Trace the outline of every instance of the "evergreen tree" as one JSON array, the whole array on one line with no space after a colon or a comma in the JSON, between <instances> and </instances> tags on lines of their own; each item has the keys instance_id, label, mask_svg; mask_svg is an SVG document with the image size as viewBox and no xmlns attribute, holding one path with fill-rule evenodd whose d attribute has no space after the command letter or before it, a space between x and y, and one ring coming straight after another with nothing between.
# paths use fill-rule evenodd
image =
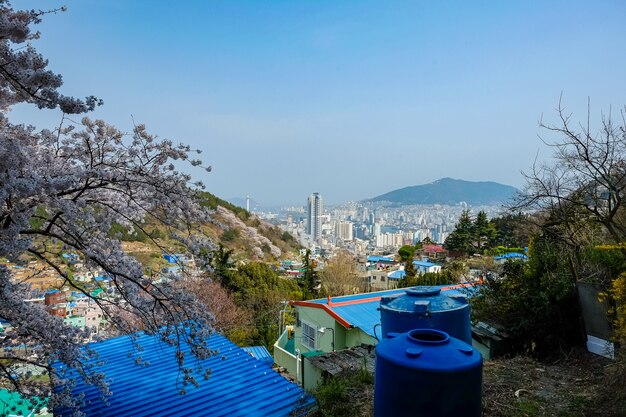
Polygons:
<instances>
[{"instance_id":1,"label":"evergreen tree","mask_svg":"<svg viewBox=\"0 0 626 417\"><path fill-rule=\"evenodd\" d=\"M497 235L497 231L494 224L489 221L485 212L480 210L473 224L474 246L480 253L484 248L491 247L495 240Z\"/></svg>"},{"instance_id":2,"label":"evergreen tree","mask_svg":"<svg viewBox=\"0 0 626 417\"><path fill-rule=\"evenodd\" d=\"M313 263L311 259L311 251L307 249L303 257L303 272L302 276L299 280L299 284L302 290L303 299L310 299L317 293L317 289L320 282L317 271L315 269Z\"/></svg>"},{"instance_id":3,"label":"evergreen tree","mask_svg":"<svg viewBox=\"0 0 626 417\"><path fill-rule=\"evenodd\" d=\"M411 278L415 278L417 274L417 271L414 264L413 263L413 258L411 257L412 258L406 260L404 264L405 277L411 279Z\"/></svg>"},{"instance_id":4,"label":"evergreen tree","mask_svg":"<svg viewBox=\"0 0 626 417\"><path fill-rule=\"evenodd\" d=\"M231 256L233 251L225 248L220 242L217 249L213 251L213 255L211 259L211 265L213 268L213 273L216 278L221 281L222 285L228 290L233 291L231 279L233 274L229 274L229 269L231 265Z\"/></svg>"},{"instance_id":5,"label":"evergreen tree","mask_svg":"<svg viewBox=\"0 0 626 417\"><path fill-rule=\"evenodd\" d=\"M469 210L464 210L461 215L458 223L456 224L455 229L448 237L445 242L446 249L457 252L461 252L467 255L471 255L474 251L473 240L474 242L474 225L471 218Z\"/></svg>"}]
</instances>

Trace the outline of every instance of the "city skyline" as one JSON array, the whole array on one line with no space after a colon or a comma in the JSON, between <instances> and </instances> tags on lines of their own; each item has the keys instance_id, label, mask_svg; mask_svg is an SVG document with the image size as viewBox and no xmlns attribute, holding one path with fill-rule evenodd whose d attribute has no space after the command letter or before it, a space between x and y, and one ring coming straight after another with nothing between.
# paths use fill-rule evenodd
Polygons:
<instances>
[{"instance_id":1,"label":"city skyline","mask_svg":"<svg viewBox=\"0 0 626 417\"><path fill-rule=\"evenodd\" d=\"M191 175L206 182L207 190L225 199L249 196L265 205L293 204L302 200L302 190L320 190L328 204L367 198L395 189L450 177L476 181L493 181L518 187L524 183L519 171L550 159L550 151L537 136L552 137L537 122L557 123L555 109L560 97L575 121L586 121L588 97L591 103L590 119L593 126L611 111L617 116L626 96L626 85L620 82L626 69L626 57L618 53L626 36L626 5L618 2L555 1L517 4L501 3L364 2L350 5L333 2L188 2L177 8L168 3L69 0L67 12L50 15L38 27L43 36L33 44L67 80L61 91L72 96L96 95L106 103L88 117L101 118L128 132L134 123L145 123L151 133L204 150L201 158L214 172L190 171ZM51 129L59 125L61 113L16 106L11 119ZM16 8L41 8L41 2L22 0L12 2ZM300 168L317 166L315 174Z\"/></svg>"}]
</instances>

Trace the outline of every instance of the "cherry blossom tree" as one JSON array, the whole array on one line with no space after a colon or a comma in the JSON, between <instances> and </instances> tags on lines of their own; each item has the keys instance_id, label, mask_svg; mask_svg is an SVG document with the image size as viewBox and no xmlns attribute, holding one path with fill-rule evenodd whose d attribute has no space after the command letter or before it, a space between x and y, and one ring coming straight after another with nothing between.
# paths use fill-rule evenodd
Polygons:
<instances>
[{"instance_id":1,"label":"cherry blossom tree","mask_svg":"<svg viewBox=\"0 0 626 417\"><path fill-rule=\"evenodd\" d=\"M62 78L47 68L48 61L28 43L40 35L31 29L47 12L14 10L6 0L0 0L0 257L10 260L28 257L51 267L63 280L63 286L86 296L99 306L112 329L119 333L131 335L138 329L160 336L164 343L188 343L197 357L202 359L212 354L205 341L212 330L213 318L202 304L177 283L178 277L159 281L151 279L138 261L124 252L121 243L110 232L114 224L145 233L151 239L147 224L155 224L186 245L191 253L209 253L213 244L195 232L192 223L209 220L209 213L199 205L195 188L202 184L191 184L191 177L177 169L183 162L197 167L201 162L192 158L193 151L188 146L154 138L142 125L135 125L130 133L125 133L102 121L85 118L74 123L65 115L85 113L101 103L92 95L83 100L61 95ZM64 379L64 371L77 372L86 380L99 386L104 398L108 395L106 377L90 368L98 360L83 343L93 336L88 331L66 326L61 318L48 314L42 305L26 301L31 295L31 287L15 280L8 265L0 262L0 318L14 328L0 335L0 386L18 392L27 397L46 396L51 392L50 384L37 384L28 374L20 376L14 372L16 367L28 365L49 371L52 383ZM6 114L16 103L30 103L42 109L60 109L64 115L57 128L38 130L34 127L12 124ZM86 268L102 270L111 279L111 288L96 295L74 279L71 270L60 255L69 251L79 254ZM79 406L67 390L54 392L51 406ZM197 384L186 367L180 350L178 355L183 384Z\"/></svg>"},{"instance_id":2,"label":"cherry blossom tree","mask_svg":"<svg viewBox=\"0 0 626 417\"><path fill-rule=\"evenodd\" d=\"M2 0L0 6L0 110L5 111L13 104L24 102L32 103L41 108L53 109L59 107L64 113L77 114L92 110L102 102L92 95L83 100L62 95L58 90L62 83L62 76L47 69L48 61L27 42L39 38L39 32L31 30L31 25L39 23L44 14L65 10L62 8L46 12L33 10L13 10L8 1Z\"/></svg>"}]
</instances>

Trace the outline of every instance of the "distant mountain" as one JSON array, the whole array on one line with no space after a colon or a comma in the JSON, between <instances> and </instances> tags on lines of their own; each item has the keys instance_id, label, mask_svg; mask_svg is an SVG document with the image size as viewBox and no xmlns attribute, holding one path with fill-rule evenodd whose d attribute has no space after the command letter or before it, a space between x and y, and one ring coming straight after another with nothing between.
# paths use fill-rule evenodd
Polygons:
<instances>
[{"instance_id":1,"label":"distant mountain","mask_svg":"<svg viewBox=\"0 0 626 417\"><path fill-rule=\"evenodd\" d=\"M428 184L411 186L389 192L365 201L371 202L380 201L387 201L401 205L424 204L436 204L455 205L461 202L465 202L470 205L499 205L511 199L518 190L514 187L493 182L475 182L460 180L449 178L444 178Z\"/></svg>"}]
</instances>

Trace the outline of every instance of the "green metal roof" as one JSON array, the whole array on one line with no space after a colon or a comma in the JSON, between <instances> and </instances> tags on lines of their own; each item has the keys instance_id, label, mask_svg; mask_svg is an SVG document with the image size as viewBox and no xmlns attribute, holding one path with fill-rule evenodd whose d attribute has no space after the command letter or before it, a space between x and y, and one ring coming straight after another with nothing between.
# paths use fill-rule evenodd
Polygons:
<instances>
[{"instance_id":1,"label":"green metal roof","mask_svg":"<svg viewBox=\"0 0 626 417\"><path fill-rule=\"evenodd\" d=\"M37 414L37 411L40 411L46 407L47 399L42 400L36 397L31 401L22 397L19 393L11 392L5 389L0 389L0 415L4 416L6 415L10 417L17 416L44 416L52 415L47 413L43 414Z\"/></svg>"}]
</instances>

